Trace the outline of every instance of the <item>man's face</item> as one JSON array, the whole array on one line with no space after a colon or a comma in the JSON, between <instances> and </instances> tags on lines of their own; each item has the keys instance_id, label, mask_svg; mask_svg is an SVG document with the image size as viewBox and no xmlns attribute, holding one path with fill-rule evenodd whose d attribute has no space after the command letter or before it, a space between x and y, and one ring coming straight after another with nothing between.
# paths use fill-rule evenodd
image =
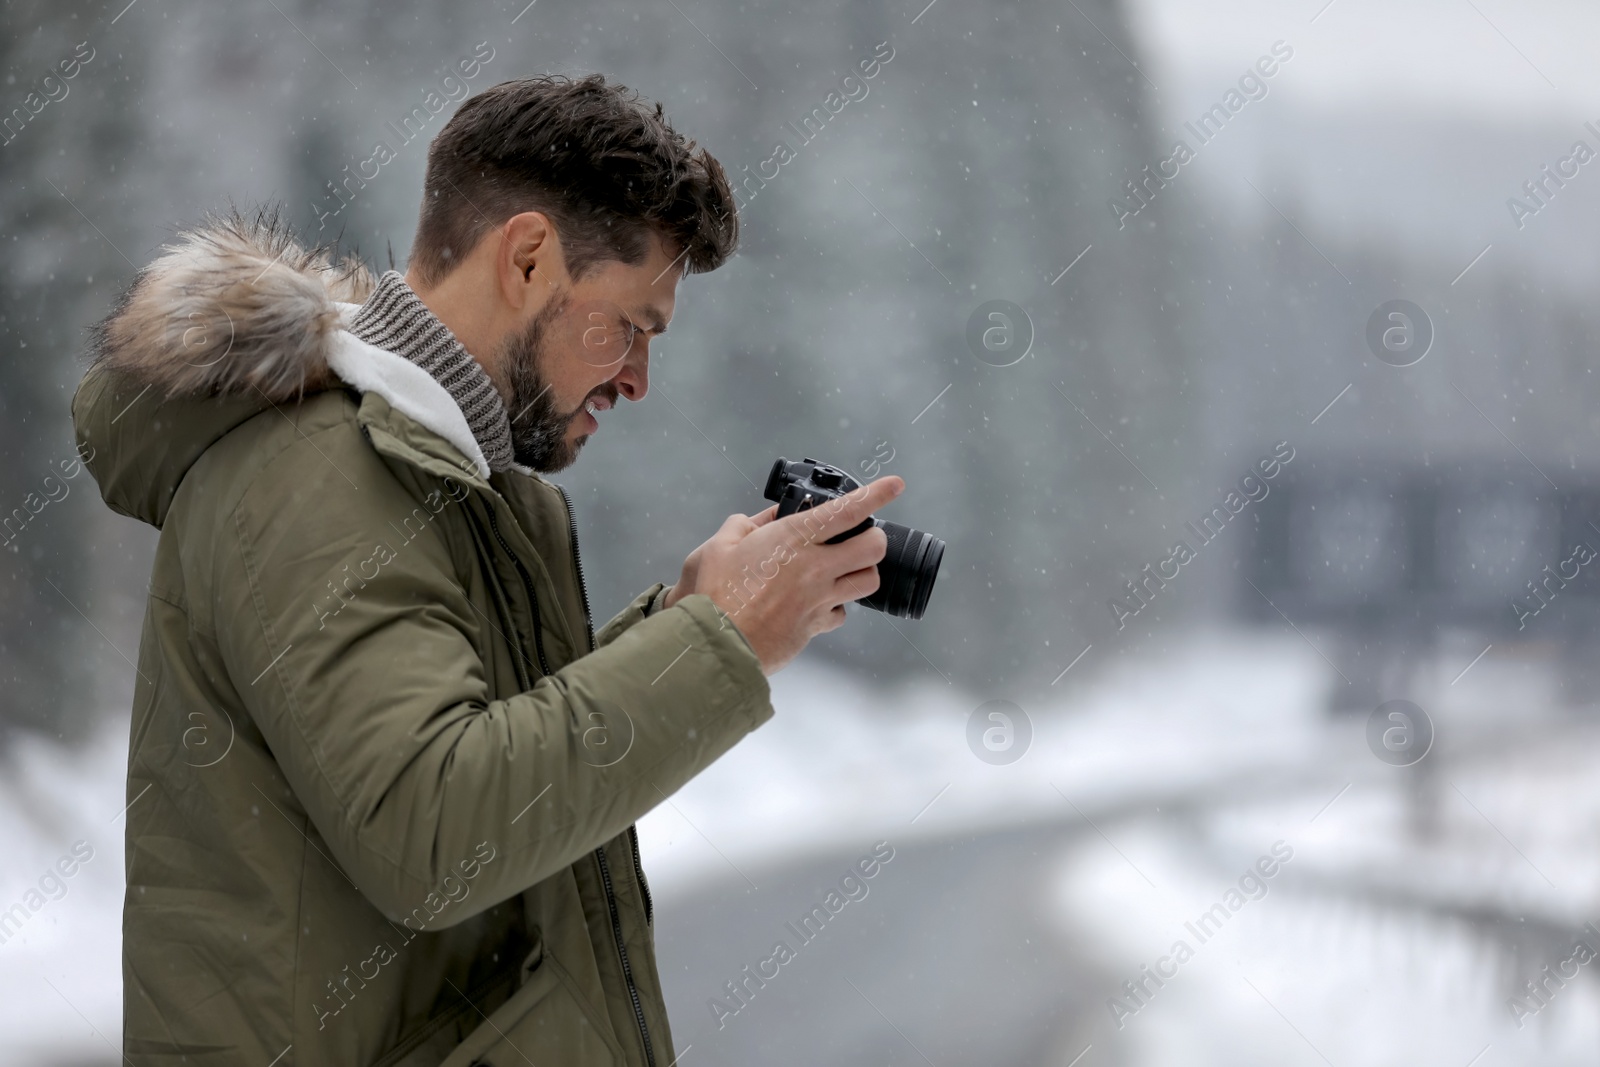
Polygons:
<instances>
[{"instance_id":1,"label":"man's face","mask_svg":"<svg viewBox=\"0 0 1600 1067\"><path fill-rule=\"evenodd\" d=\"M611 260L595 266L577 282L558 283L548 302L526 325L502 341L499 364L506 380L515 461L540 472L556 472L570 465L599 423L595 413L611 409L619 396L641 401L648 390L649 343L663 332L672 317L682 261L670 258L661 242L652 236L650 254L636 267Z\"/></svg>"}]
</instances>

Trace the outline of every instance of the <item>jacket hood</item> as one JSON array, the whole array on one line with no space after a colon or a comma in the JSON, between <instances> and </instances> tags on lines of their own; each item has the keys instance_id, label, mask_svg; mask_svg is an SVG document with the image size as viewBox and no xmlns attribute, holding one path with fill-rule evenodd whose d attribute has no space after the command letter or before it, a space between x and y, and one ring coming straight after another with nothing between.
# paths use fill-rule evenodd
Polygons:
<instances>
[{"instance_id":1,"label":"jacket hood","mask_svg":"<svg viewBox=\"0 0 1600 1067\"><path fill-rule=\"evenodd\" d=\"M311 394L343 385L384 395L391 407L445 438L487 478L488 468L463 414L446 389L416 364L355 338L345 328L351 314L375 287L375 277L358 259L299 244L278 211L263 211L250 219L238 213L212 217L163 248L163 254L140 271L116 308L92 330L91 363L73 399L72 414L80 451L111 509L160 527L183 476L213 442L269 407L291 404Z\"/></svg>"}]
</instances>

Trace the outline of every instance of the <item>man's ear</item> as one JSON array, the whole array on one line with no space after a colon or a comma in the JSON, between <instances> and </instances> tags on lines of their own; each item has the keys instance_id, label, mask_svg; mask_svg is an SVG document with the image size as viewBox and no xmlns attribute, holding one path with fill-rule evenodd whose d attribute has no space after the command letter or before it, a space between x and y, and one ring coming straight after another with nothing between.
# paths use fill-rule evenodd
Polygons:
<instances>
[{"instance_id":1,"label":"man's ear","mask_svg":"<svg viewBox=\"0 0 1600 1067\"><path fill-rule=\"evenodd\" d=\"M565 278L564 260L558 235L547 216L540 212L530 211L511 217L499 228L500 244L496 259L502 290L508 303L521 311L531 305L541 306Z\"/></svg>"}]
</instances>

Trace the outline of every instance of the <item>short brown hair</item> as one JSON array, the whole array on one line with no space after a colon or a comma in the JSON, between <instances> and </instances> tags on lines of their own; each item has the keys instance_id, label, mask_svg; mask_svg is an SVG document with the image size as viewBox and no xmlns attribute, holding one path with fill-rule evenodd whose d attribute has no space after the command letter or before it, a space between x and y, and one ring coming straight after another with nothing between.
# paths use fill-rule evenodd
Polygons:
<instances>
[{"instance_id":1,"label":"short brown hair","mask_svg":"<svg viewBox=\"0 0 1600 1067\"><path fill-rule=\"evenodd\" d=\"M487 232L520 212L536 210L549 216L563 244L569 273L575 279L602 262L614 260L636 265L647 256L649 232L659 233L672 256L685 259L684 273L709 272L724 263L737 246L738 221L732 193L720 162L670 127L661 105L642 101L636 93L595 73L577 80L554 74L499 83L466 100L429 144L420 221L410 261L423 285L433 285L450 273Z\"/></svg>"}]
</instances>

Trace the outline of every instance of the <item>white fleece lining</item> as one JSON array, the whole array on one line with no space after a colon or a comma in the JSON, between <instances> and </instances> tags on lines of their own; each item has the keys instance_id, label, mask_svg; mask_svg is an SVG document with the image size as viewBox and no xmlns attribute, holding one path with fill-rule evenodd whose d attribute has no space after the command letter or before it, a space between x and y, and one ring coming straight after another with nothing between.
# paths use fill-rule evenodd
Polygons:
<instances>
[{"instance_id":1,"label":"white fleece lining","mask_svg":"<svg viewBox=\"0 0 1600 1067\"><path fill-rule=\"evenodd\" d=\"M458 404L448 390L418 365L396 354L359 339L344 329L335 332L327 364L343 381L362 392L376 392L394 408L450 442L474 463L481 477L489 479L490 470L483 452ZM346 323L359 305L340 302L338 306Z\"/></svg>"}]
</instances>

